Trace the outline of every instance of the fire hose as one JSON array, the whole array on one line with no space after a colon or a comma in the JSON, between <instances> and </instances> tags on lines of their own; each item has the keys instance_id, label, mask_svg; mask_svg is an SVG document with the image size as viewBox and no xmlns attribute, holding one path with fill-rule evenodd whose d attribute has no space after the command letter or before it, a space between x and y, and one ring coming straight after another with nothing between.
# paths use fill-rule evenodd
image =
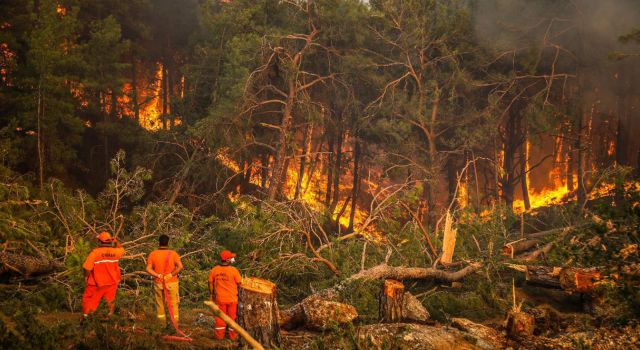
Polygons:
<instances>
[{"instance_id":1,"label":"fire hose","mask_svg":"<svg viewBox=\"0 0 640 350\"><path fill-rule=\"evenodd\" d=\"M162 338L165 340L184 341L189 342L193 340L183 332L179 327L175 319L174 314L169 297L168 291L166 287L166 284L163 277L163 290L164 296L171 322L174 328L178 334L178 336L168 335L164 335Z\"/></svg>"}]
</instances>

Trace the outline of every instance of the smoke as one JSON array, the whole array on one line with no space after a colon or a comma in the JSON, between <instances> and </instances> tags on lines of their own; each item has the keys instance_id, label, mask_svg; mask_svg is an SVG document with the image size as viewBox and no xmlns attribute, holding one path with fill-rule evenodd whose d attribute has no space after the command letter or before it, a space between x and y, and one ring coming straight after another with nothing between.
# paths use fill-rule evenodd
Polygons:
<instances>
[{"instance_id":1,"label":"smoke","mask_svg":"<svg viewBox=\"0 0 640 350\"><path fill-rule=\"evenodd\" d=\"M558 71L578 75L568 84L580 92L573 92L573 99L577 98L582 109L592 123L591 149L601 151L607 148L606 140L617 139L616 158L620 163L637 166L640 140L634 136L640 132L640 56L619 59L618 53L640 53L640 46L636 43L622 44L619 37L640 28L640 0L476 0L470 4L477 38L497 53L515 50L524 54L540 49L545 61L549 62L559 46L562 50L557 65Z\"/></svg>"}]
</instances>

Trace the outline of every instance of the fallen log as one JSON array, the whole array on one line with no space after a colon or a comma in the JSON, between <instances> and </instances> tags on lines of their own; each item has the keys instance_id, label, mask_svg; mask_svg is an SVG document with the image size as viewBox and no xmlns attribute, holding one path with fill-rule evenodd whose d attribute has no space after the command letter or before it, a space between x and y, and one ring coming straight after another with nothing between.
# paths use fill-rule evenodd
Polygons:
<instances>
[{"instance_id":1,"label":"fallen log","mask_svg":"<svg viewBox=\"0 0 640 350\"><path fill-rule=\"evenodd\" d=\"M351 305L322 299L316 297L304 299L301 303L296 305L281 313L280 318L280 326L287 330L298 328L305 328L315 330L325 330L334 325L346 324L350 322L358 316L356 309Z\"/></svg>"},{"instance_id":2,"label":"fallen log","mask_svg":"<svg viewBox=\"0 0 640 350\"><path fill-rule=\"evenodd\" d=\"M58 263L52 260L42 257L35 257L2 251L0 251L0 276L18 277L28 277L50 273L59 267Z\"/></svg>"},{"instance_id":3,"label":"fallen log","mask_svg":"<svg viewBox=\"0 0 640 350\"><path fill-rule=\"evenodd\" d=\"M447 350L451 349L464 350L473 350L482 348L469 342L466 333L460 331L456 329L406 323L389 323L385 324L374 324L358 327L355 338L358 348L375 350L398 349L429 350Z\"/></svg>"},{"instance_id":4,"label":"fallen log","mask_svg":"<svg viewBox=\"0 0 640 350\"><path fill-rule=\"evenodd\" d=\"M505 338L502 333L494 329L481 324L476 323L464 318L451 318L451 326L464 332L469 336L474 339L476 345L483 349L502 349L505 342Z\"/></svg>"},{"instance_id":5,"label":"fallen log","mask_svg":"<svg viewBox=\"0 0 640 350\"><path fill-rule=\"evenodd\" d=\"M540 248L516 258L517 260L522 261L533 261L537 260L541 257L548 255L555 245L555 242L550 242L545 245L541 248Z\"/></svg>"},{"instance_id":6,"label":"fallen log","mask_svg":"<svg viewBox=\"0 0 640 350\"><path fill-rule=\"evenodd\" d=\"M238 323L242 327L255 339L260 343L268 347L279 347L281 342L279 322L279 310L276 295L276 285L269 281L254 277L245 277L242 282L242 286L240 292L240 301L238 309Z\"/></svg>"},{"instance_id":7,"label":"fallen log","mask_svg":"<svg viewBox=\"0 0 640 350\"><path fill-rule=\"evenodd\" d=\"M526 240L521 240L505 244L502 248L502 255L507 256L512 258L516 255L529 250L539 245L542 241L535 239L524 239Z\"/></svg>"},{"instance_id":8,"label":"fallen log","mask_svg":"<svg viewBox=\"0 0 640 350\"><path fill-rule=\"evenodd\" d=\"M559 276L561 269L557 267L535 266L527 266L525 272L525 277L527 282L531 284L536 284L542 286L561 289L562 288L560 282Z\"/></svg>"},{"instance_id":9,"label":"fallen log","mask_svg":"<svg viewBox=\"0 0 640 350\"><path fill-rule=\"evenodd\" d=\"M568 267L563 269L560 271L559 278L560 284L563 290L573 293L593 293L595 288L595 283L601 279L601 273L595 268L576 268Z\"/></svg>"}]
</instances>

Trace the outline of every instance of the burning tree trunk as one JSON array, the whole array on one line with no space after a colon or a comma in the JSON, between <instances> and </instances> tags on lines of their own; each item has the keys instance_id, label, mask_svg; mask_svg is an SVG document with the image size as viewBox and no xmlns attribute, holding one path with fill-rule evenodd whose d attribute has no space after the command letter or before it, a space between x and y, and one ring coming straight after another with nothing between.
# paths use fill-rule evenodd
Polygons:
<instances>
[{"instance_id":1,"label":"burning tree trunk","mask_svg":"<svg viewBox=\"0 0 640 350\"><path fill-rule=\"evenodd\" d=\"M404 311L403 308L404 294L405 292L403 283L393 279L386 279L383 284L380 299L380 319L386 322L398 322L402 321Z\"/></svg>"},{"instance_id":2,"label":"burning tree trunk","mask_svg":"<svg viewBox=\"0 0 640 350\"><path fill-rule=\"evenodd\" d=\"M239 304L238 323L242 327L255 339L259 342L269 347L275 347L280 346L280 342L279 311L276 296L276 285L270 282L262 279L251 277L243 278L241 293L241 299Z\"/></svg>"},{"instance_id":3,"label":"burning tree trunk","mask_svg":"<svg viewBox=\"0 0 640 350\"><path fill-rule=\"evenodd\" d=\"M354 232L354 223L355 215L360 188L360 175L359 173L361 152L360 148L360 144L357 133L354 136L354 161L353 180L351 200L351 208L349 222L348 232Z\"/></svg>"},{"instance_id":4,"label":"burning tree trunk","mask_svg":"<svg viewBox=\"0 0 640 350\"><path fill-rule=\"evenodd\" d=\"M529 210L531 207L528 189L528 176L527 176L529 169L528 170L529 150L528 151L529 145L526 139L526 125L525 127L525 142L520 146L521 152L521 174L520 179L522 195L524 204L525 210Z\"/></svg>"},{"instance_id":5,"label":"burning tree trunk","mask_svg":"<svg viewBox=\"0 0 640 350\"><path fill-rule=\"evenodd\" d=\"M301 190L304 177L305 169L307 160L310 155L312 143L313 128L313 124L309 123L305 134L303 143L305 148L302 152L302 155L300 159L300 164L294 197L295 201L299 198ZM311 172L308 176L312 176Z\"/></svg>"},{"instance_id":6,"label":"burning tree trunk","mask_svg":"<svg viewBox=\"0 0 640 350\"><path fill-rule=\"evenodd\" d=\"M333 214L334 213L339 200L340 194L340 179L342 164L342 146L344 135L342 132L339 132L338 137L336 144L336 158L333 175L333 198L330 205L329 212Z\"/></svg>"}]
</instances>

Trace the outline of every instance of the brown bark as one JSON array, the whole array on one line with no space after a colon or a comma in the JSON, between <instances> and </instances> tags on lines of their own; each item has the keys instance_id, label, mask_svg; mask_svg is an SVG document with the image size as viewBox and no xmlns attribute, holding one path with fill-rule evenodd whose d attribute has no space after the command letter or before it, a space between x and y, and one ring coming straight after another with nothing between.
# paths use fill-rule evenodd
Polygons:
<instances>
[{"instance_id":1,"label":"brown bark","mask_svg":"<svg viewBox=\"0 0 640 350\"><path fill-rule=\"evenodd\" d=\"M380 319L384 322L392 323L395 322L402 322L404 311L403 305L405 290L402 282L392 279L386 279L382 285L382 290L380 296L379 309Z\"/></svg>"},{"instance_id":2,"label":"brown bark","mask_svg":"<svg viewBox=\"0 0 640 350\"><path fill-rule=\"evenodd\" d=\"M279 347L281 339L280 335L279 318L279 310L276 295L276 285L268 281L253 277L247 277L243 279L240 296L238 324L248 332L257 341L267 347Z\"/></svg>"},{"instance_id":3,"label":"brown bark","mask_svg":"<svg viewBox=\"0 0 640 350\"><path fill-rule=\"evenodd\" d=\"M27 277L49 273L55 270L59 266L55 261L42 257L35 257L12 253L4 251L0 251L0 276L3 276L7 275L11 277Z\"/></svg>"},{"instance_id":4,"label":"brown bark","mask_svg":"<svg viewBox=\"0 0 640 350\"><path fill-rule=\"evenodd\" d=\"M332 197L332 192L333 184L332 180L333 176L333 159L335 139L328 129L326 132L328 136L328 146L327 169L327 179L325 201L325 206L329 207L330 202Z\"/></svg>"},{"instance_id":5,"label":"brown bark","mask_svg":"<svg viewBox=\"0 0 640 350\"><path fill-rule=\"evenodd\" d=\"M580 268L572 268L569 267L561 269L559 279L562 289L569 292L582 293L594 293L595 282L599 281L601 278L600 272L593 268L588 269Z\"/></svg>"},{"instance_id":6,"label":"brown bark","mask_svg":"<svg viewBox=\"0 0 640 350\"><path fill-rule=\"evenodd\" d=\"M311 122L307 127L304 138L303 142L304 146L300 160L300 164L298 173L298 177L295 190L294 197L295 200L299 199L300 194L305 171L306 165L307 160L310 155L312 142L313 126ZM308 176L312 176L311 172Z\"/></svg>"},{"instance_id":7,"label":"brown bark","mask_svg":"<svg viewBox=\"0 0 640 350\"><path fill-rule=\"evenodd\" d=\"M131 74L132 84L131 82L132 90L132 94L131 98L133 102L133 108L135 121L139 123L139 118L140 108L138 100L138 90L137 83L138 85L135 60L133 57L131 60Z\"/></svg>"},{"instance_id":8,"label":"brown bark","mask_svg":"<svg viewBox=\"0 0 640 350\"><path fill-rule=\"evenodd\" d=\"M334 169L333 174L333 198L329 209L330 213L334 213L339 200L340 194L340 179L342 164L342 155L343 157L342 149L342 145L344 137L344 133L339 132L336 144L336 157Z\"/></svg>"},{"instance_id":9,"label":"brown bark","mask_svg":"<svg viewBox=\"0 0 640 350\"><path fill-rule=\"evenodd\" d=\"M356 134L353 139L354 139L354 160L353 181L352 185L351 206L350 216L349 221L349 225L347 231L352 233L354 230L354 222L360 188L360 175L359 173L361 152L360 147L360 143L358 139L358 135Z\"/></svg>"},{"instance_id":10,"label":"brown bark","mask_svg":"<svg viewBox=\"0 0 640 350\"><path fill-rule=\"evenodd\" d=\"M528 188L527 174L529 170L528 167L528 162L529 156L527 148L527 142L525 137L525 142L520 146L521 152L521 179L520 177L521 188L525 210L529 210L531 207L529 195ZM525 133L526 136L526 130Z\"/></svg>"},{"instance_id":11,"label":"brown bark","mask_svg":"<svg viewBox=\"0 0 640 350\"><path fill-rule=\"evenodd\" d=\"M532 336L535 328L535 320L534 316L524 312L511 310L507 315L506 328L508 337L516 339L524 337Z\"/></svg>"},{"instance_id":12,"label":"brown bark","mask_svg":"<svg viewBox=\"0 0 640 350\"><path fill-rule=\"evenodd\" d=\"M561 287L559 276L561 269L556 267L536 266L527 266L525 271L526 279L527 283L535 284L546 287L556 288L560 289Z\"/></svg>"},{"instance_id":13,"label":"brown bark","mask_svg":"<svg viewBox=\"0 0 640 350\"><path fill-rule=\"evenodd\" d=\"M527 240L522 240L510 243L508 243L502 247L502 255L507 256L512 258L516 255L531 249L537 246L542 242L535 239L529 239Z\"/></svg>"},{"instance_id":14,"label":"brown bark","mask_svg":"<svg viewBox=\"0 0 640 350\"><path fill-rule=\"evenodd\" d=\"M316 297L309 297L293 307L283 312L281 318L280 326L286 329L292 329L302 327L314 330L325 330L336 324L345 324L350 322L358 316L356 309L351 305L326 300Z\"/></svg>"}]
</instances>

